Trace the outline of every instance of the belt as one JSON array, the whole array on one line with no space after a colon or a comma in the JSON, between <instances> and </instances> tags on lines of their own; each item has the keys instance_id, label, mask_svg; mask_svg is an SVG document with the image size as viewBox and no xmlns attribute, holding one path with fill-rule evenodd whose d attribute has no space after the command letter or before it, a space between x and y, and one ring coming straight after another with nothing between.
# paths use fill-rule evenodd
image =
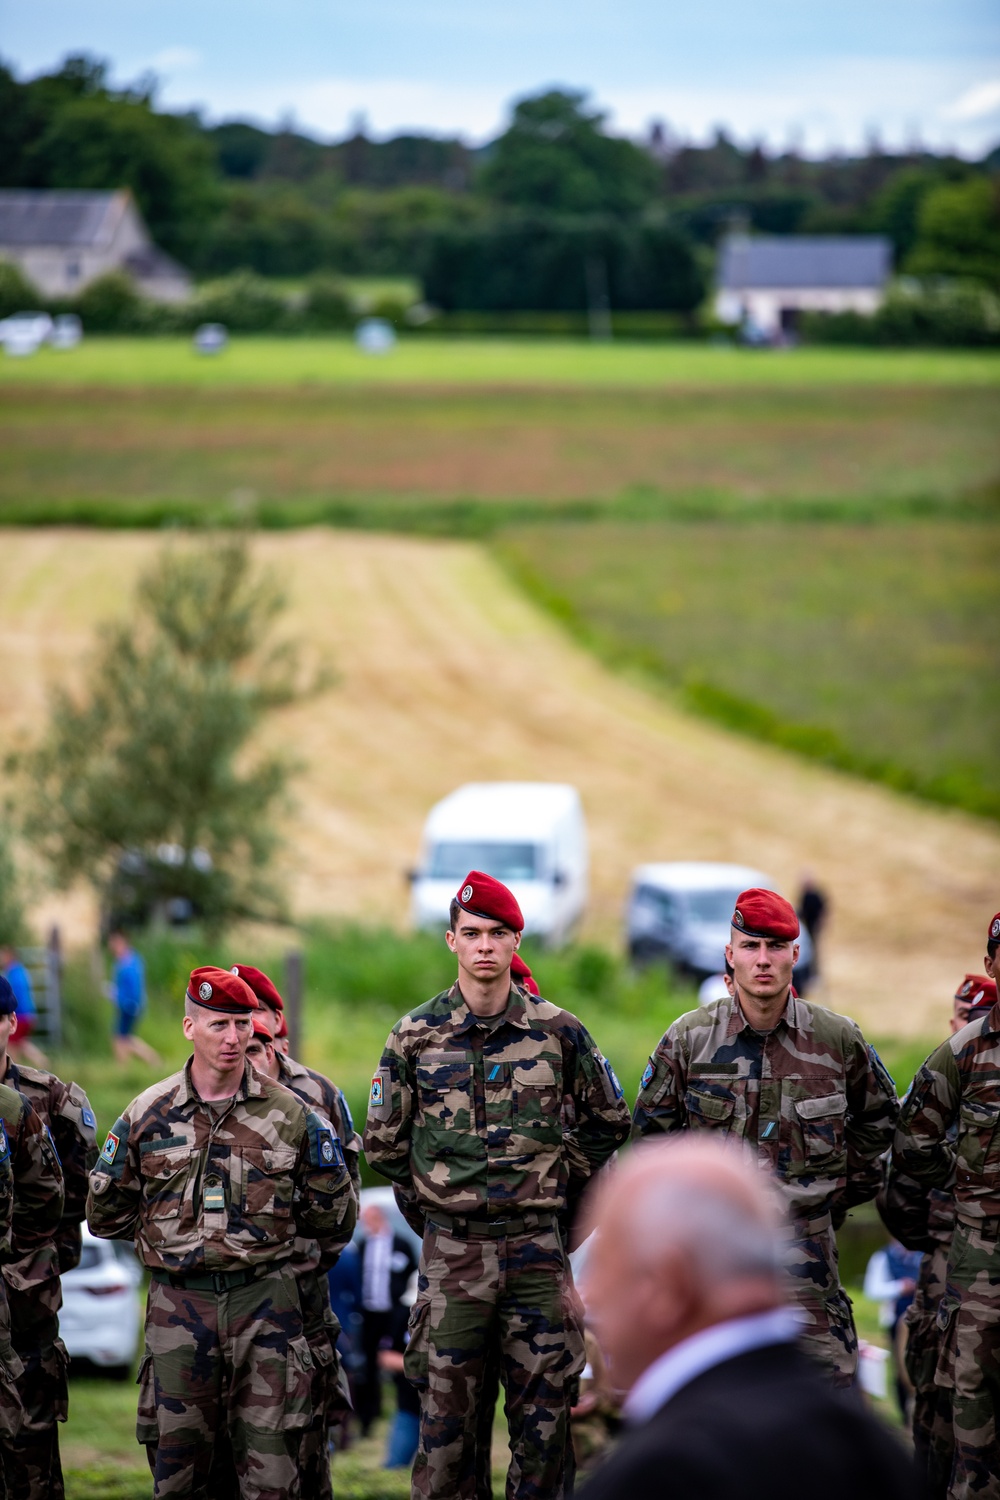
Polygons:
<instances>
[{"instance_id":1,"label":"belt","mask_svg":"<svg viewBox=\"0 0 1000 1500\"><path fill-rule=\"evenodd\" d=\"M209 1272L178 1274L155 1268L151 1273L151 1279L161 1284L170 1286L176 1289L210 1292L222 1294L252 1283L261 1274L275 1269L273 1262L257 1267L249 1267L227 1272Z\"/></svg>"},{"instance_id":2,"label":"belt","mask_svg":"<svg viewBox=\"0 0 1000 1500\"><path fill-rule=\"evenodd\" d=\"M956 1219L956 1227L960 1226L965 1230L977 1233L983 1238L989 1240L1000 1240L1000 1217L993 1215L980 1218L973 1218L962 1214L959 1209Z\"/></svg>"},{"instance_id":3,"label":"belt","mask_svg":"<svg viewBox=\"0 0 1000 1500\"><path fill-rule=\"evenodd\" d=\"M794 1216L791 1221L791 1230L793 1237L798 1238L805 1234L820 1234L832 1228L832 1217L829 1210L814 1216Z\"/></svg>"},{"instance_id":4,"label":"belt","mask_svg":"<svg viewBox=\"0 0 1000 1500\"><path fill-rule=\"evenodd\" d=\"M425 1216L429 1227L444 1231L458 1238L503 1238L537 1229L552 1229L558 1226L556 1213L529 1211L517 1216L483 1218L452 1216L435 1210Z\"/></svg>"}]
</instances>

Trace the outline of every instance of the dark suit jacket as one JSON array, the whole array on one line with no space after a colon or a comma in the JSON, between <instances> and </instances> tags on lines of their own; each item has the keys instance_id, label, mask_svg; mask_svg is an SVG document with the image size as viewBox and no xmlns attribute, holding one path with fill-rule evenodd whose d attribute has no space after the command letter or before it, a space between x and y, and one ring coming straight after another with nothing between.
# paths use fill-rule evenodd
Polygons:
<instances>
[{"instance_id":1,"label":"dark suit jacket","mask_svg":"<svg viewBox=\"0 0 1000 1500\"><path fill-rule=\"evenodd\" d=\"M805 1500L914 1500L920 1493L911 1462L900 1441L862 1407L860 1395L835 1391L807 1357L792 1345L784 1343L741 1354L701 1374L676 1393L646 1424L627 1431L619 1446L578 1492L578 1500Z\"/></svg>"},{"instance_id":2,"label":"dark suit jacket","mask_svg":"<svg viewBox=\"0 0 1000 1500\"><path fill-rule=\"evenodd\" d=\"M413 1272L417 1267L418 1261L410 1242L401 1235L394 1234L392 1240L390 1271L390 1297L393 1311L401 1307L401 1300L406 1290ZM370 1242L367 1237L361 1243L361 1284L364 1288L364 1265Z\"/></svg>"}]
</instances>

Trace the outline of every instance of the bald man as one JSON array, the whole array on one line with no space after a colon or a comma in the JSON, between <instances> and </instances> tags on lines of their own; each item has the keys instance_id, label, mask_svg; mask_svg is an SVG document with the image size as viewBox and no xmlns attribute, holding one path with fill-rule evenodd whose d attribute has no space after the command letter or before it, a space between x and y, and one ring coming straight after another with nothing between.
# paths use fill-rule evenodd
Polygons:
<instances>
[{"instance_id":1,"label":"bald man","mask_svg":"<svg viewBox=\"0 0 1000 1500\"><path fill-rule=\"evenodd\" d=\"M780 1206L772 1190L739 1147L697 1137L639 1145L616 1175L599 1183L590 1218L596 1231L583 1284L588 1310L617 1385L628 1392L623 1410L629 1429L618 1448L579 1493L579 1500L620 1500L625 1495L651 1500L799 1500L807 1491L811 1500L911 1500L918 1494L910 1460L894 1437L866 1412L855 1395L835 1390L796 1344L798 1314L785 1303Z\"/></svg>"}]
</instances>

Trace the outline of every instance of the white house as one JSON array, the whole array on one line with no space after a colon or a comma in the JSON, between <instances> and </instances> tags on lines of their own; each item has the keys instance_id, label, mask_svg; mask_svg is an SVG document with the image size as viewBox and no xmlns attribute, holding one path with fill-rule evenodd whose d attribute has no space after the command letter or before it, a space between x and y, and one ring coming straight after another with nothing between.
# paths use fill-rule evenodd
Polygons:
<instances>
[{"instance_id":1,"label":"white house","mask_svg":"<svg viewBox=\"0 0 1000 1500\"><path fill-rule=\"evenodd\" d=\"M155 245L129 191L106 191L0 190L0 257L15 263L44 296L72 297L97 277L114 270L128 274L143 295L161 302L181 302L190 295L191 285L187 272Z\"/></svg>"},{"instance_id":2,"label":"white house","mask_svg":"<svg viewBox=\"0 0 1000 1500\"><path fill-rule=\"evenodd\" d=\"M748 323L770 338L794 332L800 311L874 313L882 302L891 269L892 246L888 239L878 236L808 237L804 236L758 237L741 234L728 237L721 246L715 309L720 321L732 324Z\"/></svg>"}]
</instances>

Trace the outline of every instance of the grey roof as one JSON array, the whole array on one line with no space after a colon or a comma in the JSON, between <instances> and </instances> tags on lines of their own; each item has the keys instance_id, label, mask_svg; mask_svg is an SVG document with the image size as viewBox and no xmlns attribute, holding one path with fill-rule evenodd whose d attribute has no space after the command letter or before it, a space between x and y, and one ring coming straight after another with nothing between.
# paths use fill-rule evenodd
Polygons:
<instances>
[{"instance_id":1,"label":"grey roof","mask_svg":"<svg viewBox=\"0 0 1000 1500\"><path fill-rule=\"evenodd\" d=\"M719 267L719 287L733 291L751 288L856 288L882 287L891 272L891 242L882 236L807 237L803 236L761 237L733 235L723 243Z\"/></svg>"},{"instance_id":2,"label":"grey roof","mask_svg":"<svg viewBox=\"0 0 1000 1500\"><path fill-rule=\"evenodd\" d=\"M97 244L110 233L113 210L122 206L122 195L115 192L0 190L0 246L89 246Z\"/></svg>"}]
</instances>

